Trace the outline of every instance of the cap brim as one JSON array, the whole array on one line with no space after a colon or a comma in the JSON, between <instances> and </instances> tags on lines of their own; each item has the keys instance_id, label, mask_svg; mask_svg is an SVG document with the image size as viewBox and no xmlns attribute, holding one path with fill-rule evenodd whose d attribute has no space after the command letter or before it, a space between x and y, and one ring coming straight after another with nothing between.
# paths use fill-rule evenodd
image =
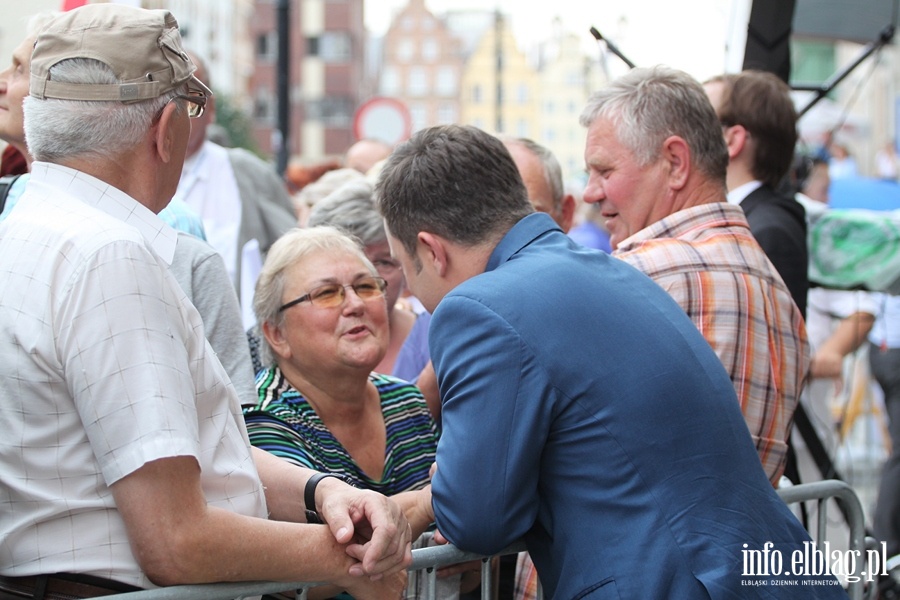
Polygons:
<instances>
[{"instance_id":1,"label":"cap brim","mask_svg":"<svg viewBox=\"0 0 900 600\"><path fill-rule=\"evenodd\" d=\"M188 86L198 88L208 97L212 97L214 92L209 88L200 80L194 75L192 74L188 82Z\"/></svg>"}]
</instances>

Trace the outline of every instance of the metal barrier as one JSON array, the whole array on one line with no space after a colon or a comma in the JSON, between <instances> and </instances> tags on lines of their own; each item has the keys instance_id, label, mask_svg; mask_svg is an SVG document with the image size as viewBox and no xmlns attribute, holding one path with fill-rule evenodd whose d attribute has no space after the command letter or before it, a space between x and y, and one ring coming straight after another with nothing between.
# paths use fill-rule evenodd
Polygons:
<instances>
[{"instance_id":1,"label":"metal barrier","mask_svg":"<svg viewBox=\"0 0 900 600\"><path fill-rule=\"evenodd\" d=\"M172 586L108 596L104 596L102 600L230 600L282 592L292 589L297 590L296 598L305 600L306 590L320 584L308 582L244 582L242 583L226 583ZM435 595L438 568L463 562L481 559L481 600L490 600L493 586L493 573L490 562L493 558L462 551L451 545L443 545L413 550L413 561L408 571L424 571L426 575L426 598L433 599ZM526 550L524 544L520 542L505 549L495 556L499 556L516 553Z\"/></svg>"},{"instance_id":2,"label":"metal barrier","mask_svg":"<svg viewBox=\"0 0 900 600\"><path fill-rule=\"evenodd\" d=\"M444 545L413 550L413 562L409 568L409 572L423 570L426 574L425 598L431 600L435 599L435 594L437 579L437 570L441 567L469 561L478 560L482 561L481 570L481 600L491 600L493 585L493 571L491 567L491 557L465 552L451 545ZM522 541L505 549L495 556L501 556L525 551L525 546Z\"/></svg>"},{"instance_id":3,"label":"metal barrier","mask_svg":"<svg viewBox=\"0 0 900 600\"><path fill-rule=\"evenodd\" d=\"M843 481L827 480L779 488L778 493L784 502L788 504L811 501L818 501L818 522L816 532L809 532L819 545L826 535L826 503L832 499L844 504L850 535L849 550L859 552L855 556L870 558L867 553L863 511L859 500L853 489ZM106 600L230 600L281 592L292 589L297 590L296 599L305 600L307 589L319 584L308 582L246 582L173 586L103 597ZM493 581L492 558L462 551L450 545L413 549L413 561L408 571L425 571L425 598L434 599L437 581L437 570L441 567L474 560L481 560L481 599L488 600L492 599ZM858 561L854 575L859 576L859 582L848 582L847 590L851 600L861 600L875 597L876 582L866 587L866 573L870 571L866 561ZM495 556L517 553L525 550L524 543L520 542L505 549ZM538 600L542 599L542 592L539 585Z\"/></svg>"},{"instance_id":4,"label":"metal barrier","mask_svg":"<svg viewBox=\"0 0 900 600\"><path fill-rule=\"evenodd\" d=\"M869 555L867 549L863 509L856 493L846 482L838 480L824 480L795 485L778 489L778 494L786 504L791 504L815 500L818 506L816 531L809 532L820 549L827 532L827 502L832 498L843 505L843 511L849 530L849 540L848 549L863 560L856 561L853 575L859 581L847 581L847 591L851 600L861 600L875 597L877 586L877 576L869 575L870 581L866 582L867 574L872 572L868 563Z\"/></svg>"}]
</instances>

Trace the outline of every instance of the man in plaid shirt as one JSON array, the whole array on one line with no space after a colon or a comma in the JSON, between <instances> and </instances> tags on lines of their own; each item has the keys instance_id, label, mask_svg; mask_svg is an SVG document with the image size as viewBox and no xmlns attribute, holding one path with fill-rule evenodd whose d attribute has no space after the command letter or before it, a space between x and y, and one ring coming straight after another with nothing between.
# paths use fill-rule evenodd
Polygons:
<instances>
[{"instance_id":1,"label":"man in plaid shirt","mask_svg":"<svg viewBox=\"0 0 900 600\"><path fill-rule=\"evenodd\" d=\"M718 119L700 84L685 73L666 68L635 69L590 98L580 120L588 128L585 156L589 177L584 200L599 205L610 233L614 255L649 275L681 305L716 352L732 378L741 407L764 468L772 484L776 486L785 466L787 442L795 409L808 372L810 352L803 318L784 282L754 238L741 208L726 202L726 174L728 154Z\"/></svg>"}]
</instances>

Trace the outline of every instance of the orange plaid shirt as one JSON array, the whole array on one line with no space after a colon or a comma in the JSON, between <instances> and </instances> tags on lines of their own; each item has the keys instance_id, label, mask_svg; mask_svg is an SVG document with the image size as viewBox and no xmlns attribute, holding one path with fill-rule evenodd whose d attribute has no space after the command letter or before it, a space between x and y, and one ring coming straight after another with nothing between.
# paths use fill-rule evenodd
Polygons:
<instances>
[{"instance_id":1,"label":"orange plaid shirt","mask_svg":"<svg viewBox=\"0 0 900 600\"><path fill-rule=\"evenodd\" d=\"M651 277L680 304L718 355L733 381L740 405L767 476L775 486L784 469L788 439L794 412L810 366L810 350L803 318L783 281L754 238L741 208L724 202L716 202L678 211L624 240L613 254Z\"/></svg>"}]
</instances>

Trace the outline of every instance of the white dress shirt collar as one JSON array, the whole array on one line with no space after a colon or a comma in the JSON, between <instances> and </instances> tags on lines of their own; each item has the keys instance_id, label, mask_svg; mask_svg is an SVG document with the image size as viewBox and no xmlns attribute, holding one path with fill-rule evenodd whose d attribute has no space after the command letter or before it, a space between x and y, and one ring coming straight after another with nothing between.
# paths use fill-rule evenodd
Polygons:
<instances>
[{"instance_id":1,"label":"white dress shirt collar","mask_svg":"<svg viewBox=\"0 0 900 600\"><path fill-rule=\"evenodd\" d=\"M35 161L32 166L32 178L66 190L79 200L136 228L151 247L168 264L172 263L178 234L155 214L135 199L111 185L85 173L58 164Z\"/></svg>"},{"instance_id":2,"label":"white dress shirt collar","mask_svg":"<svg viewBox=\"0 0 900 600\"><path fill-rule=\"evenodd\" d=\"M742 201L754 191L762 186L762 181L754 180L739 186L727 193L727 201L731 204L740 205Z\"/></svg>"}]
</instances>

